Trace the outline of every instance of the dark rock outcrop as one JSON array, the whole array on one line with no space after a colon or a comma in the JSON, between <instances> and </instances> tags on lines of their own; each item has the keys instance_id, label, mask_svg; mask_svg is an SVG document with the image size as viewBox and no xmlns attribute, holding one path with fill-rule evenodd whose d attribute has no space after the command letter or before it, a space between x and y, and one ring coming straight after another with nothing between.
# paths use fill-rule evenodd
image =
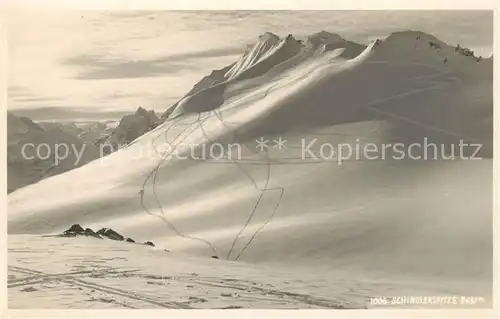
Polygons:
<instances>
[{"instance_id":1,"label":"dark rock outcrop","mask_svg":"<svg viewBox=\"0 0 500 319\"><path fill-rule=\"evenodd\" d=\"M82 225L76 224L72 225L67 231L68 232L83 233L84 231L84 229L80 226Z\"/></svg>"},{"instance_id":2,"label":"dark rock outcrop","mask_svg":"<svg viewBox=\"0 0 500 319\"><path fill-rule=\"evenodd\" d=\"M90 228L86 228L84 232L84 235L98 238L102 239L102 237L96 233L91 229Z\"/></svg>"},{"instance_id":3,"label":"dark rock outcrop","mask_svg":"<svg viewBox=\"0 0 500 319\"><path fill-rule=\"evenodd\" d=\"M121 241L125 240L125 237L110 228L101 228L96 234L114 240Z\"/></svg>"},{"instance_id":4,"label":"dark rock outcrop","mask_svg":"<svg viewBox=\"0 0 500 319\"><path fill-rule=\"evenodd\" d=\"M92 230L93 229L87 228L84 230L82 226L78 224L73 224L70 228L66 230L60 235L58 236L65 237L88 236L99 238L102 238L97 234Z\"/></svg>"},{"instance_id":5,"label":"dark rock outcrop","mask_svg":"<svg viewBox=\"0 0 500 319\"><path fill-rule=\"evenodd\" d=\"M62 237L76 237L78 235L83 235L83 233L79 233L73 232L65 231L61 234L57 236Z\"/></svg>"},{"instance_id":6,"label":"dark rock outcrop","mask_svg":"<svg viewBox=\"0 0 500 319\"><path fill-rule=\"evenodd\" d=\"M102 228L96 232L89 228L84 229L80 224L73 224L70 228L66 230L60 235L56 235L56 237L73 237L80 236L93 237L101 239L105 238L118 241L124 241L128 243L136 243L136 241L129 237L126 238L117 232L110 228ZM154 243L150 241L147 241L142 244L147 246L155 247ZM166 248L165 251L169 252Z\"/></svg>"},{"instance_id":7,"label":"dark rock outcrop","mask_svg":"<svg viewBox=\"0 0 500 319\"><path fill-rule=\"evenodd\" d=\"M441 49L441 45L438 43L436 43L432 41L430 41L429 44L430 47L433 48L437 49Z\"/></svg>"},{"instance_id":8,"label":"dark rock outcrop","mask_svg":"<svg viewBox=\"0 0 500 319\"><path fill-rule=\"evenodd\" d=\"M116 151L130 143L140 136L150 131L155 128L164 121L158 118L153 110L149 111L139 106L134 114L124 116L120 121L117 127L113 130L109 136L106 136L95 141L95 144L101 147L103 155L107 155Z\"/></svg>"},{"instance_id":9,"label":"dark rock outcrop","mask_svg":"<svg viewBox=\"0 0 500 319\"><path fill-rule=\"evenodd\" d=\"M74 237L78 235L84 235L84 229L78 224L73 224L69 229L65 230L61 236L66 237Z\"/></svg>"}]
</instances>

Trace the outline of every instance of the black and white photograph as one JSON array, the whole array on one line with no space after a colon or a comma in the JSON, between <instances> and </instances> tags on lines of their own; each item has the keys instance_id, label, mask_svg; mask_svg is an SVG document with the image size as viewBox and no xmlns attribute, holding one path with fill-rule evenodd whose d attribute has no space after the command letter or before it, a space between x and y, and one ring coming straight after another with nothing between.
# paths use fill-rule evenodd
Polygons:
<instances>
[{"instance_id":1,"label":"black and white photograph","mask_svg":"<svg viewBox=\"0 0 500 319\"><path fill-rule=\"evenodd\" d=\"M493 68L494 10L47 10L24 8L9 12L6 128L7 305L9 309L39 310L166 309L333 309L337 310L406 309L492 309L493 305L493 208L494 110Z\"/></svg>"}]
</instances>

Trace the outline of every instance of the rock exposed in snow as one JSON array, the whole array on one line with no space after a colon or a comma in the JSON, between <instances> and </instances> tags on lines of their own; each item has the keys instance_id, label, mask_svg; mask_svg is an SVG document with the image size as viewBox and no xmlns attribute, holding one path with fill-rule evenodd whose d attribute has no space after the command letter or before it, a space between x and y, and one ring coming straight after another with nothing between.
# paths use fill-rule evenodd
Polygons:
<instances>
[{"instance_id":1,"label":"rock exposed in snow","mask_svg":"<svg viewBox=\"0 0 500 319\"><path fill-rule=\"evenodd\" d=\"M75 224L58 236L61 237L71 237L82 236L93 237L102 239L102 237L94 232L92 229L88 228L84 229L79 224Z\"/></svg>"},{"instance_id":2,"label":"rock exposed in snow","mask_svg":"<svg viewBox=\"0 0 500 319\"><path fill-rule=\"evenodd\" d=\"M89 228L84 228L79 224L74 224L62 233L56 236L59 237L73 237L80 236L93 237L101 239L106 238L111 240L120 241L125 241L129 243L136 243L136 241L131 238L126 238L114 230L110 228L102 228L96 232ZM150 241L147 241L142 244L147 246L155 247L154 243Z\"/></svg>"},{"instance_id":3,"label":"rock exposed in snow","mask_svg":"<svg viewBox=\"0 0 500 319\"><path fill-rule=\"evenodd\" d=\"M101 236L106 237L113 240L121 241L125 240L124 236L123 236L112 229L108 228L101 228L100 230L96 232L96 234Z\"/></svg>"},{"instance_id":4,"label":"rock exposed in snow","mask_svg":"<svg viewBox=\"0 0 500 319\"><path fill-rule=\"evenodd\" d=\"M71 226L67 231L68 232L83 233L84 231L84 230L79 224L75 224Z\"/></svg>"},{"instance_id":5,"label":"rock exposed in snow","mask_svg":"<svg viewBox=\"0 0 500 319\"><path fill-rule=\"evenodd\" d=\"M98 238L102 238L101 236L96 233L91 229L90 228L86 228L84 231L84 235Z\"/></svg>"},{"instance_id":6,"label":"rock exposed in snow","mask_svg":"<svg viewBox=\"0 0 500 319\"><path fill-rule=\"evenodd\" d=\"M116 128L112 130L110 135L100 139L97 143L102 145L101 149L104 151L104 155L111 153L128 144L145 133L153 129L163 121L158 118L153 110L148 111L140 106L134 114L124 116L121 120Z\"/></svg>"}]
</instances>

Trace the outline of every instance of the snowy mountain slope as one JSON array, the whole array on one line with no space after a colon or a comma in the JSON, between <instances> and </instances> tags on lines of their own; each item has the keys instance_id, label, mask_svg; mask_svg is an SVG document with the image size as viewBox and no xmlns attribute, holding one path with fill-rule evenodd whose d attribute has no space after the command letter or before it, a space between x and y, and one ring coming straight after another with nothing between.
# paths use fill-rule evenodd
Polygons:
<instances>
[{"instance_id":1,"label":"snowy mountain slope","mask_svg":"<svg viewBox=\"0 0 500 319\"><path fill-rule=\"evenodd\" d=\"M44 178L62 173L85 164L99 157L99 150L94 146L79 138L78 135L79 131L67 126L39 124L35 123L28 118L22 117L18 117L8 111L8 132L7 136L8 146L7 152L8 160L8 188L9 192L19 188L36 182ZM56 159L56 151L58 143L66 145L68 154L65 157L65 151L63 147L59 151L59 158Z\"/></svg>"},{"instance_id":2,"label":"snowy mountain slope","mask_svg":"<svg viewBox=\"0 0 500 319\"><path fill-rule=\"evenodd\" d=\"M161 121L153 111L147 111L140 106L135 113L123 117L116 127L100 122L77 124L73 122L60 122L48 121L36 123L26 117L19 117L10 112L8 112L8 182L8 189L9 193L17 189L36 182L42 179L74 169L120 148L158 125ZM59 146L59 159L56 159L55 152ZM68 146L68 154L66 155L64 146ZM49 146L51 154L47 155Z\"/></svg>"},{"instance_id":3,"label":"snowy mountain slope","mask_svg":"<svg viewBox=\"0 0 500 319\"><path fill-rule=\"evenodd\" d=\"M76 135L82 133L83 129L78 127L75 123L71 122L64 123L56 122L50 121L52 122L38 122L38 124L43 130L60 129L61 129L69 133Z\"/></svg>"},{"instance_id":4,"label":"snowy mountain slope","mask_svg":"<svg viewBox=\"0 0 500 319\"><path fill-rule=\"evenodd\" d=\"M7 112L7 133L8 135L17 137L22 135L31 130L39 132L43 130L40 126L35 123L28 118L24 117L19 117L10 112Z\"/></svg>"},{"instance_id":5,"label":"snowy mountain slope","mask_svg":"<svg viewBox=\"0 0 500 319\"><path fill-rule=\"evenodd\" d=\"M92 228L109 226L132 237L152 239L158 248L209 257L215 254L222 259L238 260L253 265L292 269L303 274L315 273L360 283L354 293L362 291L371 280L380 284L399 283L408 288L422 283L425 295L434 295L445 289L448 294L479 295L491 301L492 255L492 223L491 161L446 160L428 161L350 158L339 164L338 159L320 160L303 156L303 144L319 139L310 150L317 156L324 150L321 143L355 145L421 141L428 134L433 141L455 142L463 136L469 141L492 143L487 131L480 131L480 124L492 117L491 70L473 60L457 57L446 62L428 45L419 46L413 32L390 36L381 43L371 43L353 58L343 57L343 48L312 50L302 49L296 64L287 64L276 72L272 68L252 78L238 80L238 76L272 57L281 42L271 36L263 45L271 54L259 53L246 64L241 62L231 80L202 89L182 99L165 122L136 139L126 148L77 169L16 191L8 196L8 234L43 234L60 232L71 224L80 223ZM240 142L241 157L225 148L224 158L201 157L216 141L222 144ZM261 138L269 140L269 154L259 151L255 142ZM278 137L286 141L285 150L273 146ZM228 265L228 261L218 260L219 265ZM419 50L408 49L415 43Z\"/></svg>"}]
</instances>

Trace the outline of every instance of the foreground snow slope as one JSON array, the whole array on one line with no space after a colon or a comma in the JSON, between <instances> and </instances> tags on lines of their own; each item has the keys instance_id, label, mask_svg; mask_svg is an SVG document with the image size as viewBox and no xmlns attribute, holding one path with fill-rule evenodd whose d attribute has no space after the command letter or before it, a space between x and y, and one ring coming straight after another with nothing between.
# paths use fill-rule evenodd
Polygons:
<instances>
[{"instance_id":1,"label":"foreground snow slope","mask_svg":"<svg viewBox=\"0 0 500 319\"><path fill-rule=\"evenodd\" d=\"M247 263L223 261L167 252L149 247L92 238L41 238L37 236L16 235L9 238L9 266L8 270L9 308L53 308L93 309L118 308L233 309L241 308L278 309L319 308L348 309L379 308L383 306L370 304L370 297L383 296L425 296L431 292L437 296L457 296L445 288L431 288L425 283L415 283L345 278L343 273L321 275L274 267L258 267ZM472 299L467 303L459 298L457 304L451 308L473 308L492 306L486 300ZM439 308L443 305L408 304L395 306L399 308Z\"/></svg>"},{"instance_id":2,"label":"foreground snow slope","mask_svg":"<svg viewBox=\"0 0 500 319\"><path fill-rule=\"evenodd\" d=\"M491 297L492 261L492 160L472 161L466 160L432 161L350 158L339 165L336 160L322 161L302 152L303 144L317 140L311 150L318 156L322 143L360 145L371 143L422 142L425 136L447 144L459 141L491 143L488 130L482 129L491 117L492 102L491 93L492 70L487 65L462 57L450 58L446 65L439 54L451 50L445 46L438 54L425 42L415 44L415 33L392 35L379 45L369 44L357 57L345 57L346 48L336 46L301 49L289 64L285 61L255 77L232 80L270 58L261 51L254 60L235 64L227 79L218 78L217 84L196 90L178 103L166 122L135 140L129 147L77 169L16 191L8 196L8 234L42 234L60 232L75 222L91 228L110 227L139 241L152 240L158 248L208 257L215 254L222 258L254 264L266 264L279 270L295 268L298 273L317 273L334 278L359 282L358 292L364 289L364 281L405 283L410 286L421 283L430 295L445 287L447 293ZM225 159L212 160L202 156L204 148L217 141L224 145L238 141L242 146L240 159L235 152L225 153ZM286 140L285 150L271 147L267 155L256 148L255 139ZM279 42L262 47L278 53ZM407 42L419 50L404 49ZM217 261L222 266L233 262ZM405 52L402 58L393 52Z\"/></svg>"}]
</instances>

